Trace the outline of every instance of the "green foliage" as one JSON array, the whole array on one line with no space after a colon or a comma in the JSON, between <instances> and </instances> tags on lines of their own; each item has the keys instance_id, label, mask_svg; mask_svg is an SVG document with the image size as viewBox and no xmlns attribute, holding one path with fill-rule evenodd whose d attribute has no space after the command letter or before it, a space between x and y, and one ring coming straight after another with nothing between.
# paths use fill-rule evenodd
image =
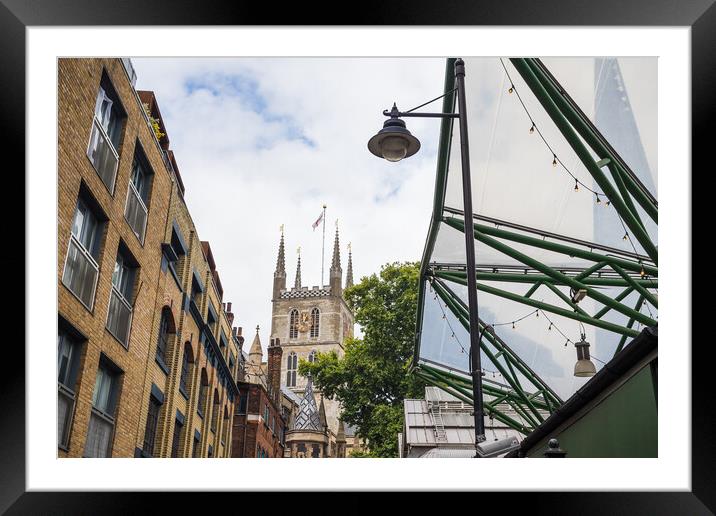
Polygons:
<instances>
[{"instance_id":1,"label":"green foliage","mask_svg":"<svg viewBox=\"0 0 716 516\"><path fill-rule=\"evenodd\" d=\"M347 339L344 357L339 358L336 352L319 353L316 361L312 364L302 360L298 367L301 375L312 374L315 384L324 394L341 402L343 420L356 426L358 435L367 441L369 451L360 456L397 457L397 434L403 428L403 399L423 396L425 383L407 372L413 351L417 309L419 263L392 263L383 266L379 274L373 274L345 291L345 297L363 331L363 339Z\"/></svg>"}]
</instances>

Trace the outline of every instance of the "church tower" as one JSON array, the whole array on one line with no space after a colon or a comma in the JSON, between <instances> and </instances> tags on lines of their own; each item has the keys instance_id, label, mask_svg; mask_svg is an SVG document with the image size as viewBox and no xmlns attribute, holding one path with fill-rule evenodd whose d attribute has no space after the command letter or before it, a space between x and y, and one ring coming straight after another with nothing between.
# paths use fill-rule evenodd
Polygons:
<instances>
[{"instance_id":1,"label":"church tower","mask_svg":"<svg viewBox=\"0 0 716 516\"><path fill-rule=\"evenodd\" d=\"M272 303L272 315L271 338L279 340L282 351L281 368L281 388L290 390L300 398L305 393L308 379L298 374L298 364L300 360L313 361L318 353L327 353L333 351L342 357L346 339L354 337L354 317L343 296L343 273L341 265L339 233L336 229L328 285L310 286L302 284L302 266L306 266L298 255L294 288L286 289L285 258L285 248L283 234L279 245L277 265L274 275L274 289ZM325 399L319 391L315 390L318 406L322 406L327 427L334 440L339 428L340 408L337 401ZM352 256L349 252L348 275L346 279L346 286L352 285Z\"/></svg>"}]
</instances>

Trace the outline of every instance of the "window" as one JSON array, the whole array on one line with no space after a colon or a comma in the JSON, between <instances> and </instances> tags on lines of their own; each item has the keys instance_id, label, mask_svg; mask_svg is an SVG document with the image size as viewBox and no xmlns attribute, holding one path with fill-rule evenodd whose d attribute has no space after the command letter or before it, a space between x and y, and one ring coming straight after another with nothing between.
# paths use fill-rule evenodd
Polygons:
<instances>
[{"instance_id":1,"label":"window","mask_svg":"<svg viewBox=\"0 0 716 516\"><path fill-rule=\"evenodd\" d=\"M170 339L174 334L175 332L172 313L168 307L164 307L161 314L156 353L156 357L160 364L165 366L169 362L168 357L168 346Z\"/></svg>"},{"instance_id":2,"label":"window","mask_svg":"<svg viewBox=\"0 0 716 516\"><path fill-rule=\"evenodd\" d=\"M220 408L219 407L219 395L218 390L215 389L214 393L214 397L212 410L211 423L210 427L212 432L216 432L219 412Z\"/></svg>"},{"instance_id":3,"label":"window","mask_svg":"<svg viewBox=\"0 0 716 516\"><path fill-rule=\"evenodd\" d=\"M263 416L264 424L267 428L269 425L269 408L268 404L265 404Z\"/></svg>"},{"instance_id":4,"label":"window","mask_svg":"<svg viewBox=\"0 0 716 516\"><path fill-rule=\"evenodd\" d=\"M308 358L308 362L313 363L316 361L317 357L317 352L314 350L313 350L309 353Z\"/></svg>"},{"instance_id":5,"label":"window","mask_svg":"<svg viewBox=\"0 0 716 516\"><path fill-rule=\"evenodd\" d=\"M188 400L189 384L194 360L193 359L193 351L190 343L186 341L183 357L181 373L179 384L179 390Z\"/></svg>"},{"instance_id":6,"label":"window","mask_svg":"<svg viewBox=\"0 0 716 516\"><path fill-rule=\"evenodd\" d=\"M208 458L212 458L213 456L213 447L214 446L210 445L208 447L208 452L207 456Z\"/></svg>"},{"instance_id":7,"label":"window","mask_svg":"<svg viewBox=\"0 0 716 516\"><path fill-rule=\"evenodd\" d=\"M178 418L175 421L175 425L172 442L171 457L175 458L179 457L181 439L183 424Z\"/></svg>"},{"instance_id":8,"label":"window","mask_svg":"<svg viewBox=\"0 0 716 516\"><path fill-rule=\"evenodd\" d=\"M216 314L216 310L214 309L213 304L209 301L209 306L207 312L207 324L213 336L216 338L217 334L218 324L218 318Z\"/></svg>"},{"instance_id":9,"label":"window","mask_svg":"<svg viewBox=\"0 0 716 516\"><path fill-rule=\"evenodd\" d=\"M229 354L229 362L228 364L232 377L235 373L234 369L235 365L235 362L234 355L232 351L230 351Z\"/></svg>"},{"instance_id":10,"label":"window","mask_svg":"<svg viewBox=\"0 0 716 516\"><path fill-rule=\"evenodd\" d=\"M132 167L128 188L127 197L125 208L125 218L129 224L132 230L142 244L144 243L148 209L149 197L153 175L144 158L139 153L137 149Z\"/></svg>"},{"instance_id":11,"label":"window","mask_svg":"<svg viewBox=\"0 0 716 516\"><path fill-rule=\"evenodd\" d=\"M290 352L287 358L287 362L286 385L289 387L295 387L296 385L297 356L295 352Z\"/></svg>"},{"instance_id":12,"label":"window","mask_svg":"<svg viewBox=\"0 0 716 516\"><path fill-rule=\"evenodd\" d=\"M125 115L107 75L103 75L96 101L91 134L87 154L95 169L110 192L114 193L114 188L119 157L118 150Z\"/></svg>"},{"instance_id":13,"label":"window","mask_svg":"<svg viewBox=\"0 0 716 516\"><path fill-rule=\"evenodd\" d=\"M199 391L199 395L197 412L202 419L206 408L208 393L208 376L205 368L202 368L201 375L201 382Z\"/></svg>"},{"instance_id":14,"label":"window","mask_svg":"<svg viewBox=\"0 0 716 516\"><path fill-rule=\"evenodd\" d=\"M65 286L76 295L79 299L88 309L92 311L97 281L99 265L99 254L100 242L104 224L88 206L84 200L79 198L74 215L69 244L62 281Z\"/></svg>"},{"instance_id":15,"label":"window","mask_svg":"<svg viewBox=\"0 0 716 516\"><path fill-rule=\"evenodd\" d=\"M144 456L154 456L154 449L157 426L158 426L159 419L162 402L153 395L150 396L143 447Z\"/></svg>"},{"instance_id":16,"label":"window","mask_svg":"<svg viewBox=\"0 0 716 516\"><path fill-rule=\"evenodd\" d=\"M128 346L132 315L132 301L134 289L134 282L137 268L130 257L125 253L120 243L120 248L118 252L112 277L112 283L107 322L107 329L126 347Z\"/></svg>"},{"instance_id":17,"label":"window","mask_svg":"<svg viewBox=\"0 0 716 516\"><path fill-rule=\"evenodd\" d=\"M115 419L115 410L117 403L120 372L114 368L102 357L96 376L92 399L92 404L84 454L85 457L109 457L111 453L111 448Z\"/></svg>"},{"instance_id":18,"label":"window","mask_svg":"<svg viewBox=\"0 0 716 516\"><path fill-rule=\"evenodd\" d=\"M194 271L192 279L191 299L195 304L197 308L201 306L201 297L203 293L203 287L200 282L198 278L198 274Z\"/></svg>"},{"instance_id":19,"label":"window","mask_svg":"<svg viewBox=\"0 0 716 516\"><path fill-rule=\"evenodd\" d=\"M62 329L58 331L58 446L67 449L69 442L69 435L72 421L76 398L75 392L75 382L80 346L80 342Z\"/></svg>"},{"instance_id":20,"label":"window","mask_svg":"<svg viewBox=\"0 0 716 516\"><path fill-rule=\"evenodd\" d=\"M238 408L237 410L238 414L246 414L247 407L248 393L246 392L241 392L239 397L239 401Z\"/></svg>"},{"instance_id":21,"label":"window","mask_svg":"<svg viewBox=\"0 0 716 516\"><path fill-rule=\"evenodd\" d=\"M289 339L296 339L298 336L298 325L299 315L298 310L294 309L290 311L289 332Z\"/></svg>"},{"instance_id":22,"label":"window","mask_svg":"<svg viewBox=\"0 0 716 516\"><path fill-rule=\"evenodd\" d=\"M224 443L228 442L229 432L230 427L229 420L228 410L226 406L224 407L223 420L222 424L223 426L223 434L222 443Z\"/></svg>"},{"instance_id":23,"label":"window","mask_svg":"<svg viewBox=\"0 0 716 516\"><path fill-rule=\"evenodd\" d=\"M200 457L200 447L201 437L199 433L195 431L192 450L192 457L195 458Z\"/></svg>"},{"instance_id":24,"label":"window","mask_svg":"<svg viewBox=\"0 0 716 516\"><path fill-rule=\"evenodd\" d=\"M319 337L320 317L320 313L318 308L313 308L311 312L311 320L310 333L310 337L315 338Z\"/></svg>"}]
</instances>

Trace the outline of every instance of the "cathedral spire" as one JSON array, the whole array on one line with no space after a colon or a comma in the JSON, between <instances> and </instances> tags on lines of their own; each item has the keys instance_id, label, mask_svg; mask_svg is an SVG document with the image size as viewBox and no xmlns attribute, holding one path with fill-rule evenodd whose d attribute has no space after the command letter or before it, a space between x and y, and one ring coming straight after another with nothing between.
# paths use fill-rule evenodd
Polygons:
<instances>
[{"instance_id":1,"label":"cathedral spire","mask_svg":"<svg viewBox=\"0 0 716 516\"><path fill-rule=\"evenodd\" d=\"M310 430L321 431L323 430L320 417L319 409L316 402L312 386L312 376L308 375L305 391L299 407L299 411L294 421L293 430Z\"/></svg>"},{"instance_id":2,"label":"cathedral spire","mask_svg":"<svg viewBox=\"0 0 716 516\"><path fill-rule=\"evenodd\" d=\"M276 268L274 276L284 275L284 277L286 273L285 268L285 253L284 240L283 225L281 225L281 237L280 241Z\"/></svg>"},{"instance_id":3,"label":"cathedral spire","mask_svg":"<svg viewBox=\"0 0 716 516\"><path fill-rule=\"evenodd\" d=\"M340 248L338 228L336 226L336 232L335 236L332 263L329 273L329 278L331 293L334 296L342 296L342 272L340 260Z\"/></svg>"},{"instance_id":4,"label":"cathedral spire","mask_svg":"<svg viewBox=\"0 0 716 516\"><path fill-rule=\"evenodd\" d=\"M340 259L340 255L339 232L337 226L336 231L334 243L334 247L332 261L330 272L332 275L336 271L340 273L342 272L341 267Z\"/></svg>"},{"instance_id":5,"label":"cathedral spire","mask_svg":"<svg viewBox=\"0 0 716 516\"><path fill-rule=\"evenodd\" d=\"M276 267L274 274L273 287L273 295L272 300L276 301L280 298L281 290L286 289L285 253L283 223L281 226L281 234Z\"/></svg>"},{"instance_id":6,"label":"cathedral spire","mask_svg":"<svg viewBox=\"0 0 716 516\"><path fill-rule=\"evenodd\" d=\"M349 252L348 259L347 271L346 282L346 288L353 286L353 278L352 261L352 257L351 242L348 245L348 254Z\"/></svg>"},{"instance_id":7,"label":"cathedral spire","mask_svg":"<svg viewBox=\"0 0 716 516\"><path fill-rule=\"evenodd\" d=\"M295 280L295 288L300 290L301 286L301 265L300 246L297 250L298 256L296 273Z\"/></svg>"}]
</instances>

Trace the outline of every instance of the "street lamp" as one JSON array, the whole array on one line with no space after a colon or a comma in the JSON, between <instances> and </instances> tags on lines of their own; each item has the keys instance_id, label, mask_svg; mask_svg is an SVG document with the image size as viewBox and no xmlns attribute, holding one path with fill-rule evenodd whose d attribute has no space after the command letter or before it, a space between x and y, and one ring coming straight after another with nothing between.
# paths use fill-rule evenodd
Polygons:
<instances>
[{"instance_id":1,"label":"street lamp","mask_svg":"<svg viewBox=\"0 0 716 516\"><path fill-rule=\"evenodd\" d=\"M596 375L596 368L590 357L589 349L590 345L585 339L585 335L582 333L580 342L575 343L575 347L577 352L577 356L578 360L575 364L574 373L574 377L590 377Z\"/></svg>"},{"instance_id":2,"label":"street lamp","mask_svg":"<svg viewBox=\"0 0 716 516\"><path fill-rule=\"evenodd\" d=\"M472 228L472 201L466 100L465 91L465 62L459 57L454 64L455 76L457 87L434 100L444 97L456 90L458 103L458 113L415 113L416 108L407 112L400 112L394 103L392 110L383 112L384 116L390 117L379 132L368 141L368 148L372 154L390 161L399 161L416 153L420 147L419 141L407 129L402 117L459 118L463 198L465 223L464 227L468 297L470 345L470 369L472 373L472 382L474 413L476 457L480 455L478 444L485 441L481 367L479 326L475 266L474 238ZM418 107L426 106L430 101Z\"/></svg>"}]
</instances>

